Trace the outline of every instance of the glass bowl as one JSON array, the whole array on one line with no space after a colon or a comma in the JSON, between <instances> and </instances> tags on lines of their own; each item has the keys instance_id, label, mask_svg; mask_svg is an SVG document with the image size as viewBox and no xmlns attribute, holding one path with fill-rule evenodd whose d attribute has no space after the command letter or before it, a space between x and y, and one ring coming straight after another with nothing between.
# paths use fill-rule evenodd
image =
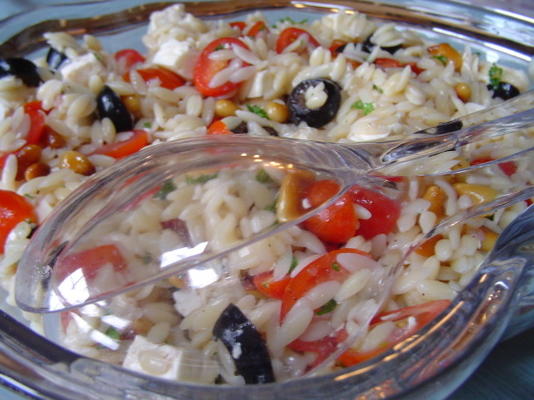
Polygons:
<instances>
[{"instance_id":1,"label":"glass bowl","mask_svg":"<svg viewBox=\"0 0 534 400\"><path fill-rule=\"evenodd\" d=\"M5 384L23 388L27 393L59 399L99 399L103 398L152 399L322 399L332 397L339 399L406 398L444 398L460 385L474 370L503 335L513 335L534 325L534 209L532 205L519 216L499 239L495 247L471 282L439 317L416 334L375 358L351 368L327 375L273 384L238 386L208 386L163 380L146 376L76 354L35 333L27 327L17 310L2 304L0 323L0 370ZM336 0L327 3L281 1L185 3L187 11L204 18L238 19L244 13L260 9L273 21L291 14L294 19L315 18L323 13L344 10L358 10L370 16L409 26L430 39L446 38L448 42L483 50L489 60L525 70L529 67L534 44L534 28L525 18L451 2L441 2L439 12L432 1L361 2ZM50 31L65 31L77 35L89 33L99 36L107 50L112 51L127 47L142 49L141 39L149 14L173 3L132 0L112 1L53 6L35 9L1 21L0 54L36 56L44 53L42 33Z\"/></svg>"}]
</instances>

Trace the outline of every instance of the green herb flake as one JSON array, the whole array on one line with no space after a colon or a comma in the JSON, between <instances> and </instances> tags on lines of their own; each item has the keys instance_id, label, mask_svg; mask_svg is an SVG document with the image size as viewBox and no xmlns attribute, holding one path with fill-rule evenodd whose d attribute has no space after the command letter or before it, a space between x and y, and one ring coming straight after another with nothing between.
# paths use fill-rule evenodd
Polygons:
<instances>
[{"instance_id":1,"label":"green herb flake","mask_svg":"<svg viewBox=\"0 0 534 400\"><path fill-rule=\"evenodd\" d=\"M276 208L277 200L276 200L271 204L269 205L264 208L266 211L270 211L274 213L276 213Z\"/></svg>"},{"instance_id":2,"label":"green herb flake","mask_svg":"<svg viewBox=\"0 0 534 400\"><path fill-rule=\"evenodd\" d=\"M341 266L336 262L334 262L333 264L332 262L331 268L334 270L339 272L341 270Z\"/></svg>"},{"instance_id":3,"label":"green herb flake","mask_svg":"<svg viewBox=\"0 0 534 400\"><path fill-rule=\"evenodd\" d=\"M159 191L155 193L153 197L162 200L166 200L166 198L168 194L176 189L176 187L173 181L171 180L166 180L161 187Z\"/></svg>"},{"instance_id":4,"label":"green herb flake","mask_svg":"<svg viewBox=\"0 0 534 400\"><path fill-rule=\"evenodd\" d=\"M220 44L221 45L216 46L214 50L212 51L216 51L223 50L225 48L224 45Z\"/></svg>"},{"instance_id":5,"label":"green herb flake","mask_svg":"<svg viewBox=\"0 0 534 400\"><path fill-rule=\"evenodd\" d=\"M273 180L270 176L264 169L260 169L256 174L256 176L255 177L258 182L266 184L274 182L273 181Z\"/></svg>"},{"instance_id":6,"label":"green herb flake","mask_svg":"<svg viewBox=\"0 0 534 400\"><path fill-rule=\"evenodd\" d=\"M502 81L503 69L499 67L495 64L492 64L491 68L489 70L489 82L493 89L497 89L498 85Z\"/></svg>"},{"instance_id":7,"label":"green herb flake","mask_svg":"<svg viewBox=\"0 0 534 400\"><path fill-rule=\"evenodd\" d=\"M25 197L31 200L35 199L35 196L32 195L28 193L26 193L25 195L24 193L24 197Z\"/></svg>"},{"instance_id":8,"label":"green herb flake","mask_svg":"<svg viewBox=\"0 0 534 400\"><path fill-rule=\"evenodd\" d=\"M442 55L435 55L437 56L433 56L431 57L441 62L445 67L448 63L448 58L446 56Z\"/></svg>"},{"instance_id":9,"label":"green herb flake","mask_svg":"<svg viewBox=\"0 0 534 400\"><path fill-rule=\"evenodd\" d=\"M315 312L316 315L323 315L331 312L336 308L337 304L337 302L333 299L332 299L318 309Z\"/></svg>"},{"instance_id":10,"label":"green herb flake","mask_svg":"<svg viewBox=\"0 0 534 400\"><path fill-rule=\"evenodd\" d=\"M210 180L214 179L219 175L216 173L212 174L205 174L193 177L187 176L186 177L186 182L189 184L201 184L205 183Z\"/></svg>"},{"instance_id":11,"label":"green herb flake","mask_svg":"<svg viewBox=\"0 0 534 400\"><path fill-rule=\"evenodd\" d=\"M97 60L98 61L102 64L105 64L105 59L100 54L96 52L92 52L92 53Z\"/></svg>"},{"instance_id":12,"label":"green herb flake","mask_svg":"<svg viewBox=\"0 0 534 400\"><path fill-rule=\"evenodd\" d=\"M381 94L383 94L383 89L378 86L375 84L374 83L372 87L373 89L374 90L380 93Z\"/></svg>"},{"instance_id":13,"label":"green herb flake","mask_svg":"<svg viewBox=\"0 0 534 400\"><path fill-rule=\"evenodd\" d=\"M270 119L269 118L266 111L262 108L256 105L252 105L248 104L247 107L248 111L252 112L261 117L266 119Z\"/></svg>"},{"instance_id":14,"label":"green herb flake","mask_svg":"<svg viewBox=\"0 0 534 400\"><path fill-rule=\"evenodd\" d=\"M144 265L147 265L153 262L154 260L152 255L148 252L147 252L141 256L138 256L138 257Z\"/></svg>"},{"instance_id":15,"label":"green herb flake","mask_svg":"<svg viewBox=\"0 0 534 400\"><path fill-rule=\"evenodd\" d=\"M291 262L291 264L289 270L288 274L289 273L290 273L295 269L298 264L298 259L294 256L293 255Z\"/></svg>"},{"instance_id":16,"label":"green herb flake","mask_svg":"<svg viewBox=\"0 0 534 400\"><path fill-rule=\"evenodd\" d=\"M116 329L112 327L108 327L106 331L105 332L106 335L112 339L117 340L121 339L120 338L120 334Z\"/></svg>"},{"instance_id":17,"label":"green herb flake","mask_svg":"<svg viewBox=\"0 0 534 400\"><path fill-rule=\"evenodd\" d=\"M365 103L361 100L359 100L352 104L351 108L354 109L362 110L364 115L365 116L369 114L374 111L375 108L373 103Z\"/></svg>"},{"instance_id":18,"label":"green herb flake","mask_svg":"<svg viewBox=\"0 0 534 400\"><path fill-rule=\"evenodd\" d=\"M149 129L152 127L152 123L148 121L144 123L143 126L144 128Z\"/></svg>"}]
</instances>

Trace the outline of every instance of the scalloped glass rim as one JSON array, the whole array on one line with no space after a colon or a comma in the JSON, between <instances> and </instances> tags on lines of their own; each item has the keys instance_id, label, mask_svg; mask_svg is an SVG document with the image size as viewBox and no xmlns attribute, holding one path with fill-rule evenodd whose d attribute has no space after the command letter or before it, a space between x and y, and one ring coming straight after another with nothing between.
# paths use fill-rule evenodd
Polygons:
<instances>
[{"instance_id":1,"label":"scalloped glass rim","mask_svg":"<svg viewBox=\"0 0 534 400\"><path fill-rule=\"evenodd\" d=\"M78 395L97 396L107 394L121 398L127 394L140 399L147 393L186 399L225 398L274 398L308 399L335 396L339 399L352 399L359 396L377 397L407 395L411 398L444 397L453 390L472 372L498 340L517 305L519 281L531 283L526 274L524 261L514 256L521 245L533 239L534 210L532 206L518 227L520 234L513 237L503 246L504 240L500 240L503 262L486 265L440 317L416 335L380 356L361 365L323 376L307 379L305 386L300 379L283 383L242 387L204 386L156 379L95 360L79 356L37 335L0 312L0 350L14 361L37 375L41 380L14 369L3 372L32 388L64 396L67 385ZM272 18L288 14L312 15L339 10L357 10L377 18L406 23L430 34L445 36L447 40L478 45L509 63L525 67L534 52L534 26L530 18L494 10L485 10L465 4L444 1L440 2L440 10L435 10L435 3L428 0L403 0L378 3L366 1L331 1L327 3L304 1L259 1L186 3L186 9L198 16L234 19L246 12L260 8L266 10ZM75 34L91 33L124 38L136 31L151 12L175 3L171 2L148 2L141 0L116 0L107 2L91 2L38 8L26 13L17 15L0 22L0 54L21 55L43 46L42 33L52 30L65 30ZM62 20L49 20L48 15L60 15ZM90 382L106 383L96 387Z\"/></svg>"}]
</instances>

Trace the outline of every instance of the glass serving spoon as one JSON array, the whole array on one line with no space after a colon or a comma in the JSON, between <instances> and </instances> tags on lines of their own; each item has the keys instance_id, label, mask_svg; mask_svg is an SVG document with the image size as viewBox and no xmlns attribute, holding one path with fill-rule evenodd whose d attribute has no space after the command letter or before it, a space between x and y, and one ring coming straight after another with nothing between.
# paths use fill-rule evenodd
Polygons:
<instances>
[{"instance_id":1,"label":"glass serving spoon","mask_svg":"<svg viewBox=\"0 0 534 400\"><path fill-rule=\"evenodd\" d=\"M422 162L447 151L464 151L465 145L530 128L534 120L534 92L529 92L502 104L417 133L420 137L376 143L340 144L285 139L232 136L192 138L150 146L89 179L56 208L34 234L18 266L15 287L16 302L21 309L32 312L51 312L65 310L104 300L125 291L193 270L198 270L197 288L208 285L220 277L204 267L212 261L223 259L231 253L296 225L331 205L354 184L364 186L388 195L399 195L399 188L389 180L380 176L393 166L399 175L429 175L421 169ZM211 227L196 228L185 224L183 216L198 202L194 192L222 178L231 183L235 176L249 183L265 180L272 185L265 193L280 192L276 208L278 223L253 227L245 234L232 240L209 239L212 230L222 229L223 218ZM340 191L317 208L295 202L304 184L317 179L337 180ZM262 206L262 199L252 199L249 205ZM484 163L467 168L463 172L488 166ZM509 157L519 157L533 149L527 149ZM149 244L156 249L156 254L144 250ZM444 173L433 165L430 174ZM181 206L173 210L171 202L181 202ZM525 195L514 191L513 200ZM149 229L159 232L155 237L150 235ZM208 203L203 213L210 212ZM159 219L165 213L167 220Z\"/></svg>"}]
</instances>

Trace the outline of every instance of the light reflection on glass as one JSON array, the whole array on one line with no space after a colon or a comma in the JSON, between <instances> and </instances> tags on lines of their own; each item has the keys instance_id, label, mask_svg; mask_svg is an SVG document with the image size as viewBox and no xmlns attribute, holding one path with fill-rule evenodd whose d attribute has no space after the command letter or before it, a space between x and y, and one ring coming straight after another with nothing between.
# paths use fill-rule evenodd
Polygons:
<instances>
[{"instance_id":1,"label":"light reflection on glass","mask_svg":"<svg viewBox=\"0 0 534 400\"><path fill-rule=\"evenodd\" d=\"M165 252L162 254L161 259L160 267L165 268L174 264L186 258L194 256L203 253L209 243L207 241L198 244L192 248L186 247L181 248Z\"/></svg>"}]
</instances>

